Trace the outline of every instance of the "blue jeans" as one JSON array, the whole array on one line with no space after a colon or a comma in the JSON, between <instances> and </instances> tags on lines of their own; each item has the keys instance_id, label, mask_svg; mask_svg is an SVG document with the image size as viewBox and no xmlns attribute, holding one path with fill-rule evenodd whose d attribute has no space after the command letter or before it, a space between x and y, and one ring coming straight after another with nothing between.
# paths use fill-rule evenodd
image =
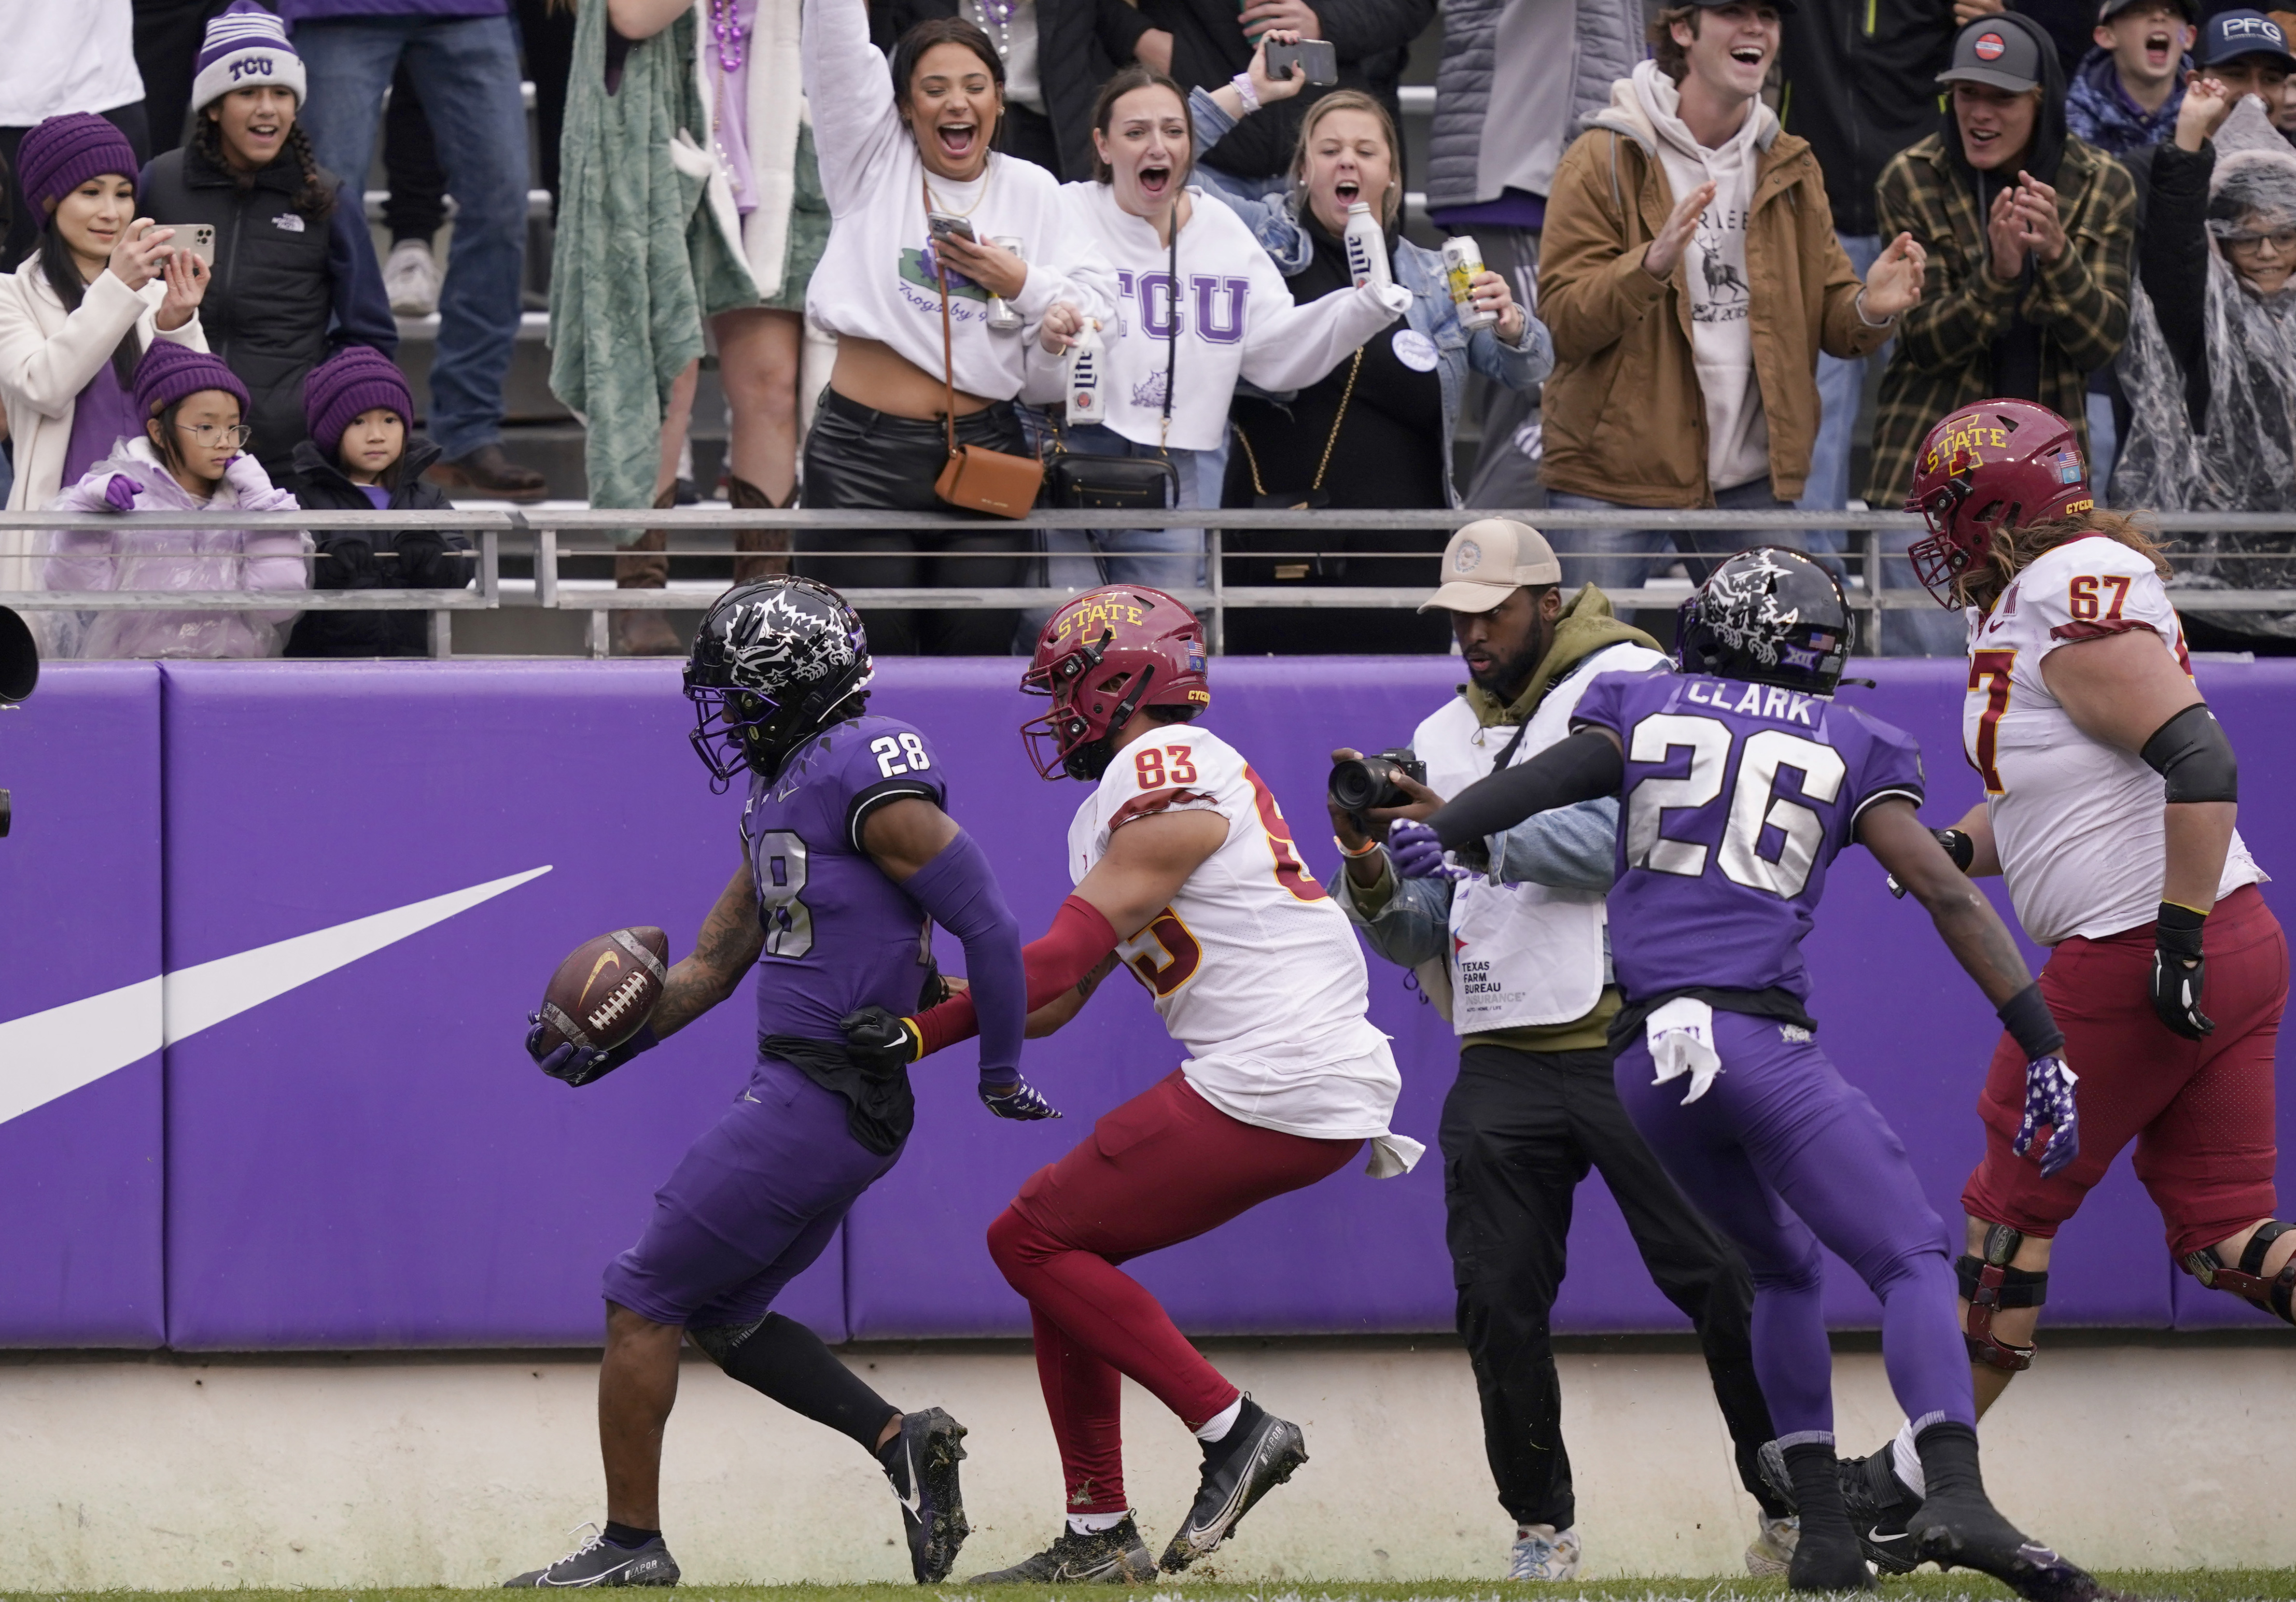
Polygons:
<instances>
[{"instance_id":1,"label":"blue jeans","mask_svg":"<svg viewBox=\"0 0 2296 1602\"><path fill-rule=\"evenodd\" d=\"M293 42L305 64L309 94L299 114L320 163L344 179L348 197L360 194L372 165L385 93L402 58L417 82L456 210L441 295L438 346L430 371L429 431L448 460L499 440L504 383L521 322L529 152L515 40L509 17L441 18L381 16L299 23Z\"/></svg>"},{"instance_id":2,"label":"blue jeans","mask_svg":"<svg viewBox=\"0 0 2296 1602\"><path fill-rule=\"evenodd\" d=\"M1566 593L1588 581L1605 590L1642 587L1656 565L1669 565L1673 552L1693 558L1686 563L1693 584L1701 583L1717 563L1696 557L1725 557L1756 545L1773 545L1797 550L1806 548L1799 532L1792 530L1681 530L1576 529L1562 527L1549 530L1548 539L1561 559ZM1716 493L1717 509L1730 511L1772 511L1783 509L1767 477ZM1561 491L1550 491L1549 505L1558 510L1626 510L1616 503Z\"/></svg>"},{"instance_id":3,"label":"blue jeans","mask_svg":"<svg viewBox=\"0 0 2296 1602\"><path fill-rule=\"evenodd\" d=\"M1135 583L1168 591L1201 587L1206 584L1206 536L1202 529L1168 528L1115 530L1046 530L1042 536L1048 586L1066 588L1073 595L1108 583ZM1205 451L1173 450L1168 455L1179 476L1177 506L1193 508L1218 505L1229 448L1225 440L1218 449ZM1154 457L1157 448L1137 444L1102 425L1065 428L1060 436L1068 451L1075 455L1124 457ZM1029 653L1055 607L1024 612L1019 626L1016 651Z\"/></svg>"}]
</instances>

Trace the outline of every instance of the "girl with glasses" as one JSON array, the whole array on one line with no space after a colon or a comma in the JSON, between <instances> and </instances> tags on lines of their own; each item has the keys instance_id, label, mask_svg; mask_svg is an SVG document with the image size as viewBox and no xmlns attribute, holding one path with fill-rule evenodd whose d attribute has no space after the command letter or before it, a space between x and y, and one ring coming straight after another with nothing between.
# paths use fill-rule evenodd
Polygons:
<instances>
[{"instance_id":1,"label":"girl with glasses","mask_svg":"<svg viewBox=\"0 0 2296 1602\"><path fill-rule=\"evenodd\" d=\"M273 486L257 459L242 448L250 442L248 388L218 357L162 340L147 351L134 372L131 407L143 431L123 441L46 508L53 511L98 513L296 510L296 497ZM304 560L311 543L301 530L152 527L148 517L119 517L110 527L64 529L53 532L42 582L57 591L217 590L300 591L309 587ZM296 612L291 607L247 612L114 611L50 613L52 654L82 659L265 657L277 655Z\"/></svg>"}]
</instances>

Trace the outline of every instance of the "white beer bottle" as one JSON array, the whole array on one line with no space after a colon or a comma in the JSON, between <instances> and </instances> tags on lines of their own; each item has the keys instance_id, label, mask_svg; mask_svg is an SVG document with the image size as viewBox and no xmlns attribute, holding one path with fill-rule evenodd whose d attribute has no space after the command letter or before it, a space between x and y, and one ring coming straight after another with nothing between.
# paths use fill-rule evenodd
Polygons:
<instances>
[{"instance_id":1,"label":"white beer bottle","mask_svg":"<svg viewBox=\"0 0 2296 1602\"><path fill-rule=\"evenodd\" d=\"M1344 249L1352 283L1358 288L1368 283L1384 287L1394 281L1382 229L1367 202L1359 201L1350 204L1343 237Z\"/></svg>"},{"instance_id":2,"label":"white beer bottle","mask_svg":"<svg viewBox=\"0 0 2296 1602\"><path fill-rule=\"evenodd\" d=\"M1071 425L1097 424L1104 422L1104 403L1100 385L1106 350L1098 333L1098 320L1088 318L1064 357L1067 422Z\"/></svg>"}]
</instances>

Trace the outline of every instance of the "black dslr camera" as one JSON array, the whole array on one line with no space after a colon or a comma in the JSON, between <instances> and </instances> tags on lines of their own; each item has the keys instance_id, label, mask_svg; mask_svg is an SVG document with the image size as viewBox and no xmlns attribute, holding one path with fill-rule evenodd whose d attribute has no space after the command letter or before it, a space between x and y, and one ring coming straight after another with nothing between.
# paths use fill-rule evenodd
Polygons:
<instances>
[{"instance_id":1,"label":"black dslr camera","mask_svg":"<svg viewBox=\"0 0 2296 1602\"><path fill-rule=\"evenodd\" d=\"M1410 747L1390 748L1375 755L1335 762L1332 770L1327 789L1332 802L1341 809L1359 817L1369 810L1411 805L1412 798L1395 782L1398 774L1423 785L1427 768Z\"/></svg>"},{"instance_id":2,"label":"black dslr camera","mask_svg":"<svg viewBox=\"0 0 2296 1602\"><path fill-rule=\"evenodd\" d=\"M37 684L39 659L36 642L28 626L17 613L4 606L0 606L0 708L9 707L29 697ZM8 834L11 817L9 792L0 788L0 838Z\"/></svg>"}]
</instances>

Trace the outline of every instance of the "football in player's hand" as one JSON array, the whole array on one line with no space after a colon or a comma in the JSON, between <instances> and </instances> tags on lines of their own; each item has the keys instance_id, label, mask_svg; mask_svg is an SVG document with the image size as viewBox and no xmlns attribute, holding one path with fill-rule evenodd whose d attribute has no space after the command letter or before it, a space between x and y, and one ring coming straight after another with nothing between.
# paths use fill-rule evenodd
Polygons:
<instances>
[{"instance_id":1,"label":"football in player's hand","mask_svg":"<svg viewBox=\"0 0 2296 1602\"><path fill-rule=\"evenodd\" d=\"M607 1049L627 1040L644 1023L663 992L668 965L668 939L661 928L640 927L615 931L585 942L561 964L548 984L539 1015L543 1054L567 1041L588 1049Z\"/></svg>"}]
</instances>

